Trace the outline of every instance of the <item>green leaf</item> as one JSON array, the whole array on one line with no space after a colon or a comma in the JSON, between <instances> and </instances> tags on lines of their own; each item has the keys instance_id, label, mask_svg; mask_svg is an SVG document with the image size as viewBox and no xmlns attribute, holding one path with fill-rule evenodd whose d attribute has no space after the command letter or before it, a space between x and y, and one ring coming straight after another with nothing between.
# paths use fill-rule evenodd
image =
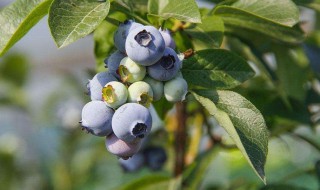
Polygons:
<instances>
[{"instance_id":1,"label":"green leaf","mask_svg":"<svg viewBox=\"0 0 320 190\"><path fill-rule=\"evenodd\" d=\"M196 52L196 54L190 58L183 61L183 67L181 70L184 77L192 89L192 85L205 88L226 89L235 87L240 84L252 77L254 73L250 66L241 57L234 54L229 51L221 49L209 49Z\"/></svg>"},{"instance_id":2,"label":"green leaf","mask_svg":"<svg viewBox=\"0 0 320 190\"><path fill-rule=\"evenodd\" d=\"M276 72L279 80L279 89L284 92L287 96L292 97L300 101L304 101L306 95L306 91L304 87L308 80L308 60L301 60L301 57L305 54L298 54L298 51L287 49L288 48L279 47L274 49L274 51L277 62L277 68Z\"/></svg>"},{"instance_id":3,"label":"green leaf","mask_svg":"<svg viewBox=\"0 0 320 190\"><path fill-rule=\"evenodd\" d=\"M194 24L190 27L184 30L186 33L190 35L193 39L194 40L199 40L203 43L209 48L220 47L221 44L223 39L224 25L222 19L217 16L211 15L212 16L207 16L202 18L202 23L200 24Z\"/></svg>"},{"instance_id":4,"label":"green leaf","mask_svg":"<svg viewBox=\"0 0 320 190\"><path fill-rule=\"evenodd\" d=\"M233 4L232 3L232 7L235 7L239 9L253 14L264 19L280 24L287 26L292 26L298 23L299 21L299 10L297 6L290 0L263 0L265 1L257 0L239 0Z\"/></svg>"},{"instance_id":5,"label":"green leaf","mask_svg":"<svg viewBox=\"0 0 320 190\"><path fill-rule=\"evenodd\" d=\"M117 190L133 190L131 189L140 190L150 190L148 189L159 190L168 189L170 184L170 177L162 175L153 174L153 175L146 176L136 180L132 182L121 187L118 187Z\"/></svg>"},{"instance_id":6,"label":"green leaf","mask_svg":"<svg viewBox=\"0 0 320 190\"><path fill-rule=\"evenodd\" d=\"M294 27L290 27L283 25L283 23L276 22L267 18L262 17L251 12L234 7L223 5L219 5L214 10L214 15L217 15L221 17L225 25L225 30L230 33L234 35L239 36L248 40L252 40L254 38L271 39L282 42L289 43L297 43L301 42L304 38L303 33L300 28L296 26ZM273 13L269 9L270 14ZM286 8L284 8L285 13Z\"/></svg>"},{"instance_id":7,"label":"green leaf","mask_svg":"<svg viewBox=\"0 0 320 190\"><path fill-rule=\"evenodd\" d=\"M107 15L109 11L110 5L109 0L107 0L104 2L100 2L96 0L54 0L50 8L49 12L49 16L48 20L51 33L56 43L59 48L66 46L75 41L87 35L93 31L104 20Z\"/></svg>"},{"instance_id":8,"label":"green leaf","mask_svg":"<svg viewBox=\"0 0 320 190\"><path fill-rule=\"evenodd\" d=\"M148 5L148 11L150 15L158 16L164 19L173 18L183 21L195 23L201 23L201 18L199 10L197 5L195 1L193 0L161 0L163 1L155 0L149 0Z\"/></svg>"},{"instance_id":9,"label":"green leaf","mask_svg":"<svg viewBox=\"0 0 320 190\"><path fill-rule=\"evenodd\" d=\"M320 11L320 0L293 0L293 2L294 2L298 5L299 5L311 8L317 11Z\"/></svg>"},{"instance_id":10,"label":"green leaf","mask_svg":"<svg viewBox=\"0 0 320 190\"><path fill-rule=\"evenodd\" d=\"M192 93L195 97L208 111L211 115L215 117L219 124L224 128L234 141L235 143L256 173L261 179L262 181L266 182L264 168L265 163L268 150L268 133L266 125L262 115L250 102L240 95L231 91L217 91L199 90Z\"/></svg>"},{"instance_id":11,"label":"green leaf","mask_svg":"<svg viewBox=\"0 0 320 190\"><path fill-rule=\"evenodd\" d=\"M0 57L7 51L18 41L42 18L46 15L48 11L48 7L49 7L52 0L16 0L15 2L8 6L0 10L0 24L1 28L0 39Z\"/></svg>"},{"instance_id":12,"label":"green leaf","mask_svg":"<svg viewBox=\"0 0 320 190\"><path fill-rule=\"evenodd\" d=\"M129 10L131 11L135 10L139 10L139 12L147 12L147 10L148 0L134 0L136 1L128 0L116 0L116 2L125 7Z\"/></svg>"}]
</instances>

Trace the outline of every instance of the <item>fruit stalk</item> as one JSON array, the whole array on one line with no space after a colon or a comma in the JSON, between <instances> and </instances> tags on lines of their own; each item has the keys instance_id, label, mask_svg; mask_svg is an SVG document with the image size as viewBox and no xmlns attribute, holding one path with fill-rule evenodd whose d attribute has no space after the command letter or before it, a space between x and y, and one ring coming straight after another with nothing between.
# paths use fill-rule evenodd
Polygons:
<instances>
[{"instance_id":1,"label":"fruit stalk","mask_svg":"<svg viewBox=\"0 0 320 190\"><path fill-rule=\"evenodd\" d=\"M179 102L177 103L176 104L176 109L177 113L176 117L177 117L178 124L177 128L175 132L175 154L176 152L175 163L174 176L176 177L182 174L183 172L184 167L185 163L186 141L187 140L186 125L187 114L186 111L186 103L184 102Z\"/></svg>"}]
</instances>

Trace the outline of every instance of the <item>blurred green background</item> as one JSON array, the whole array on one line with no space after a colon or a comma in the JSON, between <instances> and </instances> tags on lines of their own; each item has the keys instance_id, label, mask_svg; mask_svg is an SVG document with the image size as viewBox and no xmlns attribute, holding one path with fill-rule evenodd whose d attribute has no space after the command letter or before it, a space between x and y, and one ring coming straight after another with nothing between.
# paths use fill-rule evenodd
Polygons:
<instances>
[{"instance_id":1,"label":"blurred green background","mask_svg":"<svg viewBox=\"0 0 320 190\"><path fill-rule=\"evenodd\" d=\"M119 165L117 158L106 151L104 143L104 138L91 136L81 131L78 124L82 108L89 99L85 94L87 79L92 77L92 73L95 69L94 47L92 35L80 40L65 48L58 50L54 44L47 26L46 17L37 25L0 60L0 189L8 190L15 189L33 190L38 189L55 189L59 190L72 189L138 189L140 183L152 183L145 189L163 189L161 182L172 176L173 154L173 143L169 125L163 126L154 133L148 143L163 146L169 156L164 168L160 171L155 172L145 167L135 173L125 173ZM319 150L320 140L320 124L312 127L304 125L296 126L290 135L285 133L270 138L266 170L267 181L271 190L273 184L287 184L273 189L319 189L319 181L317 173L316 163L320 158ZM263 184L254 173L240 152L235 149L224 149L220 148L215 150L211 159L205 159L208 168L202 177L201 189L261 189L265 188ZM201 140L200 146L196 148L197 152L203 152L210 138L204 135ZM314 13L309 10L305 10L304 18L312 24L305 26L312 28ZM226 142L231 141L220 126L215 126L215 134L221 134ZM320 111L316 107L314 118L318 121ZM298 137L302 135L311 141L313 145ZM6 0L0 3L0 8L11 2ZM319 69L319 60L315 60L315 69ZM136 186L129 185L136 181ZM175 187L173 180L171 188ZM190 130L191 134L197 131ZM188 125L193 126L192 121ZM319 81L316 85L320 86Z\"/></svg>"}]
</instances>

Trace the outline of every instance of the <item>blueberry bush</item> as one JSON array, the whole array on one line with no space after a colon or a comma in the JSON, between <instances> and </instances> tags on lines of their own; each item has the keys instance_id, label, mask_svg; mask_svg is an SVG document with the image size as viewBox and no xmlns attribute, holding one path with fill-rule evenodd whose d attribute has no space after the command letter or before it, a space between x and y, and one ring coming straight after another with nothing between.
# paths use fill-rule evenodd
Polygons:
<instances>
[{"instance_id":1,"label":"blueberry bush","mask_svg":"<svg viewBox=\"0 0 320 190\"><path fill-rule=\"evenodd\" d=\"M307 175L316 180L320 177L319 156L320 142L316 137L320 119L320 22L320 0L209 0L198 2L190 0L16 0L11 4L0 9L0 56L5 56L7 51L44 17L48 14L48 27L58 48L62 48L86 36L93 35L96 70L83 88L87 90L87 104L83 105L79 128L105 142L105 154L90 152L103 158L109 157L116 158L118 165L126 172L135 174L141 172L145 174L134 177L124 185L118 184L117 189L262 189L302 189L310 187L300 183L291 183L290 180ZM273 179L268 182L265 170L270 139L282 139L284 135L311 147L317 156L307 167L287 173L280 181ZM210 164L221 152L241 152L237 156L248 162L245 167L253 169L249 173L256 174L254 180L248 180L236 166L234 169L234 175L228 185L219 184L204 186L205 179L214 178L223 174L215 173ZM75 189L90 188L90 183L99 172L97 168L92 171L83 169L87 175L82 182L75 182L77 177L70 174L69 188ZM308 11L313 13L313 20L304 19L303 15ZM300 129L311 130L311 134L302 133ZM69 138L80 139L84 134L76 135ZM57 186L52 184L44 187L53 189ZM202 2L209 6L199 7ZM277 171L285 168L278 166ZM19 78L19 74L10 78ZM149 168L147 172L143 167Z\"/></svg>"}]
</instances>

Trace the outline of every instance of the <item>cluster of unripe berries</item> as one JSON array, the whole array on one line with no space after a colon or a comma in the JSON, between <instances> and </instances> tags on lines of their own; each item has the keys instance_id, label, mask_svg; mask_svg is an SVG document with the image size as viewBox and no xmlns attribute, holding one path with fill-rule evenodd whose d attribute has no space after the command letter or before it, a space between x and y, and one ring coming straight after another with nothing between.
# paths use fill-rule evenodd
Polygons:
<instances>
[{"instance_id":1,"label":"cluster of unripe berries","mask_svg":"<svg viewBox=\"0 0 320 190\"><path fill-rule=\"evenodd\" d=\"M164 96L169 102L176 102L184 100L186 95L188 86L186 82L179 71L182 66L183 54L177 54L174 49L176 44L167 30L159 30L152 26L145 26L128 19L125 23L121 23L114 35L114 44L118 50L105 59L105 64L109 71L97 73L88 83L87 88L92 101L86 104L82 111L82 128L93 135L102 136L106 136L106 146L108 151L121 158L127 159L137 153L141 145L141 140L150 133L152 122L151 115L148 108L153 101L157 101Z\"/></svg>"}]
</instances>

